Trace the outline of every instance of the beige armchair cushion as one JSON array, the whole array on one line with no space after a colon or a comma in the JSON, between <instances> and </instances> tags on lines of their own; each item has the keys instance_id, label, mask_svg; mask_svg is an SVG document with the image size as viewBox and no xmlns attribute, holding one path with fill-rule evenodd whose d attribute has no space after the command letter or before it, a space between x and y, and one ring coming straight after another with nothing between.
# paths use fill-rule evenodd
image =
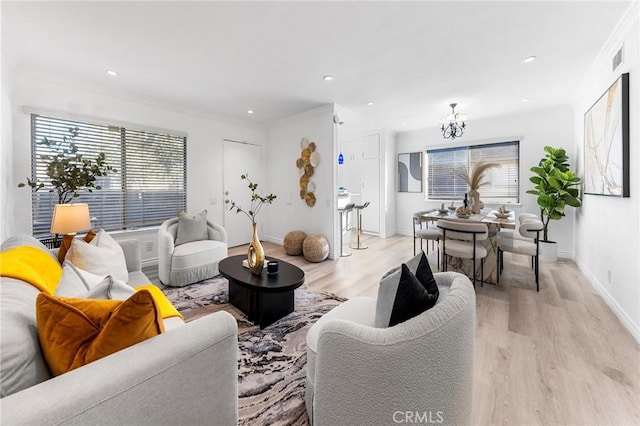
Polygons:
<instances>
[{"instance_id":1,"label":"beige armchair cushion","mask_svg":"<svg viewBox=\"0 0 640 426\"><path fill-rule=\"evenodd\" d=\"M179 212L178 217L177 235L175 239L175 244L176 246L187 243L204 240L208 239L207 224L207 210L203 210L203 211L195 215L184 212Z\"/></svg>"}]
</instances>

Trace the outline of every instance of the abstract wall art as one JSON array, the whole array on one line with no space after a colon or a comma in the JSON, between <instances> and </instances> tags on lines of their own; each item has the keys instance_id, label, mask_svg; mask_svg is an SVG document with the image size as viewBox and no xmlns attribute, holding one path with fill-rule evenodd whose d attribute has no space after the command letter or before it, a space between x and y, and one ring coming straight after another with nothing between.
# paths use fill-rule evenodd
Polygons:
<instances>
[{"instance_id":1,"label":"abstract wall art","mask_svg":"<svg viewBox=\"0 0 640 426\"><path fill-rule=\"evenodd\" d=\"M422 152L417 152L413 153L408 153L398 154L398 192L422 192Z\"/></svg>"},{"instance_id":2,"label":"abstract wall art","mask_svg":"<svg viewBox=\"0 0 640 426\"><path fill-rule=\"evenodd\" d=\"M625 73L620 76L584 115L584 166L585 172L583 193L588 194L622 197L630 197L629 180L629 74Z\"/></svg>"}]
</instances>

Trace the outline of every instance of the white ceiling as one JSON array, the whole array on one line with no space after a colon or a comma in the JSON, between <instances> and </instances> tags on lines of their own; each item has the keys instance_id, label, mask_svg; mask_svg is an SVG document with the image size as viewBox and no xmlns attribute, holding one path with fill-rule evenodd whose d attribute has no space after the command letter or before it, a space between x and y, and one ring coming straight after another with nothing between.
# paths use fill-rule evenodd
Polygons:
<instances>
[{"instance_id":1,"label":"white ceiling","mask_svg":"<svg viewBox=\"0 0 640 426\"><path fill-rule=\"evenodd\" d=\"M2 2L2 48L14 70L53 74L189 109L264 124L332 101L373 117L381 126L399 130L433 126L449 111L448 103L459 102L458 111L465 112L469 121L568 102L575 88L631 1L396 2ZM534 54L539 60L523 65L522 59ZM105 74L107 68L121 73L116 79ZM324 82L322 75L333 74L335 81Z\"/></svg>"}]
</instances>

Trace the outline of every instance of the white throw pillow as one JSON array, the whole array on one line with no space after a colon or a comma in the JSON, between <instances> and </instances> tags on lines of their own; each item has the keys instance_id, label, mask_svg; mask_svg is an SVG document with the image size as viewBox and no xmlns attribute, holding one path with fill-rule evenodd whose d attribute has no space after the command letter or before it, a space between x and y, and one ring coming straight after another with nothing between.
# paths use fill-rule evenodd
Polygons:
<instances>
[{"instance_id":1,"label":"white throw pillow","mask_svg":"<svg viewBox=\"0 0 640 426\"><path fill-rule=\"evenodd\" d=\"M175 241L175 246L191 242L204 240L208 240L207 214L207 210L204 210L197 214L189 214L185 212L179 212L178 217L178 224L177 233Z\"/></svg>"},{"instance_id":2,"label":"white throw pillow","mask_svg":"<svg viewBox=\"0 0 640 426\"><path fill-rule=\"evenodd\" d=\"M89 299L125 300L135 293L134 289L122 281L116 279L111 276L107 276L100 282L91 288L84 296L84 298Z\"/></svg>"},{"instance_id":3,"label":"white throw pillow","mask_svg":"<svg viewBox=\"0 0 640 426\"><path fill-rule=\"evenodd\" d=\"M128 273L125 256L119 244L107 233L102 228L91 242L87 243L80 239L74 239L65 259L74 264L78 268L102 276L110 275L119 280L128 282Z\"/></svg>"},{"instance_id":4,"label":"white throw pillow","mask_svg":"<svg viewBox=\"0 0 640 426\"><path fill-rule=\"evenodd\" d=\"M55 296L72 297L82 297L85 293L104 279L104 276L96 275L89 272L80 270L70 262L65 260L63 264L63 270L62 275L55 292Z\"/></svg>"}]
</instances>

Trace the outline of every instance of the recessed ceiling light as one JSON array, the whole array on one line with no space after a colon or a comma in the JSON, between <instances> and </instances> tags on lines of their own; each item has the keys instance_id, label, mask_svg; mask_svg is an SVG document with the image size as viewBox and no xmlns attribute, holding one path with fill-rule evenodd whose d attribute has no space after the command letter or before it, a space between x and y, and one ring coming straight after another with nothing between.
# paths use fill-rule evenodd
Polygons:
<instances>
[{"instance_id":1,"label":"recessed ceiling light","mask_svg":"<svg viewBox=\"0 0 640 426\"><path fill-rule=\"evenodd\" d=\"M247 110L247 113L250 114L254 114L254 111L252 110Z\"/></svg>"},{"instance_id":2,"label":"recessed ceiling light","mask_svg":"<svg viewBox=\"0 0 640 426\"><path fill-rule=\"evenodd\" d=\"M403 126L407 126L407 123L405 122L402 123Z\"/></svg>"},{"instance_id":3,"label":"recessed ceiling light","mask_svg":"<svg viewBox=\"0 0 640 426\"><path fill-rule=\"evenodd\" d=\"M530 98L524 98L523 97L522 102L529 102L530 100Z\"/></svg>"},{"instance_id":4,"label":"recessed ceiling light","mask_svg":"<svg viewBox=\"0 0 640 426\"><path fill-rule=\"evenodd\" d=\"M112 70L108 70L105 72L109 75L113 77L116 77L120 74L116 71Z\"/></svg>"},{"instance_id":5,"label":"recessed ceiling light","mask_svg":"<svg viewBox=\"0 0 640 426\"><path fill-rule=\"evenodd\" d=\"M329 75L325 75L324 77L323 75L323 80L327 81L331 81L335 78L333 76Z\"/></svg>"},{"instance_id":6,"label":"recessed ceiling light","mask_svg":"<svg viewBox=\"0 0 640 426\"><path fill-rule=\"evenodd\" d=\"M368 102L367 105L369 106L373 106L374 104L374 102Z\"/></svg>"},{"instance_id":7,"label":"recessed ceiling light","mask_svg":"<svg viewBox=\"0 0 640 426\"><path fill-rule=\"evenodd\" d=\"M524 63L529 63L534 61L538 58L535 56L530 56L525 58L521 61Z\"/></svg>"}]
</instances>

